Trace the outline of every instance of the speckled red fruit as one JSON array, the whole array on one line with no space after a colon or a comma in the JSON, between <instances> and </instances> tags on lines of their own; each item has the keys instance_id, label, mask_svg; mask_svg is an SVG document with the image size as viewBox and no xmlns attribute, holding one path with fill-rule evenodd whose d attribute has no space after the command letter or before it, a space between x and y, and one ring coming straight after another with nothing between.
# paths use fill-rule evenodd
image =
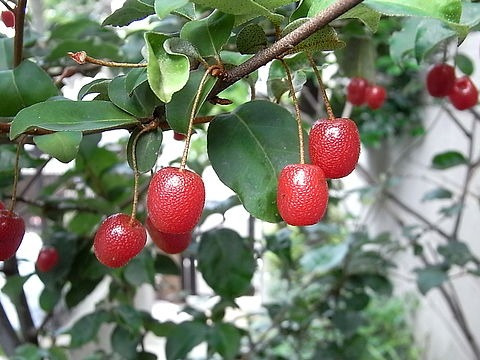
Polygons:
<instances>
[{"instance_id":1,"label":"speckled red fruit","mask_svg":"<svg viewBox=\"0 0 480 360\"><path fill-rule=\"evenodd\" d=\"M345 177L353 171L358 161L360 150L360 137L357 126L351 119L345 118L337 118L333 120L325 119L321 119L315 122L309 134L309 152L311 163L320 167L323 171L326 178L334 179Z\"/></svg>"},{"instance_id":2,"label":"speckled red fruit","mask_svg":"<svg viewBox=\"0 0 480 360\"><path fill-rule=\"evenodd\" d=\"M131 223L131 216L124 214L114 214L104 220L97 231L94 241L94 251L97 258L104 265L114 268L124 266L144 248L146 241L146 231L142 224L136 219Z\"/></svg>"},{"instance_id":3,"label":"speckled red fruit","mask_svg":"<svg viewBox=\"0 0 480 360\"><path fill-rule=\"evenodd\" d=\"M178 132L174 132L173 134L173 138L178 141L184 141L186 139L186 135L183 134Z\"/></svg>"},{"instance_id":4,"label":"speckled red fruit","mask_svg":"<svg viewBox=\"0 0 480 360\"><path fill-rule=\"evenodd\" d=\"M443 97L448 95L452 89L454 85L455 79L455 71L453 67L444 63L434 65L428 72L426 79L426 84L427 90L431 96L438 97Z\"/></svg>"},{"instance_id":5,"label":"speckled red fruit","mask_svg":"<svg viewBox=\"0 0 480 360\"><path fill-rule=\"evenodd\" d=\"M307 164L290 164L285 167L280 174L278 182L277 201L277 205L280 215L287 224L297 226L306 226L315 224L323 218L328 204L328 186L323 172L321 168L315 165Z\"/></svg>"},{"instance_id":6,"label":"speckled red fruit","mask_svg":"<svg viewBox=\"0 0 480 360\"><path fill-rule=\"evenodd\" d=\"M449 95L449 98L453 106L459 110L465 110L470 108L474 106L478 103L478 91L475 85L468 76L466 76L456 79L453 87Z\"/></svg>"},{"instance_id":7,"label":"speckled red fruit","mask_svg":"<svg viewBox=\"0 0 480 360\"><path fill-rule=\"evenodd\" d=\"M197 174L191 171L185 169L181 170L175 167L166 167L159 170L152 178L148 189L147 198L147 211L152 223L160 232L172 234L179 234L191 232L198 222L204 207L205 197L205 190L202 178Z\"/></svg>"},{"instance_id":8,"label":"speckled red fruit","mask_svg":"<svg viewBox=\"0 0 480 360\"><path fill-rule=\"evenodd\" d=\"M371 85L366 88L365 93L365 102L370 108L374 110L380 108L383 104L386 98L387 94L386 90L383 86L377 85Z\"/></svg>"},{"instance_id":9,"label":"speckled red fruit","mask_svg":"<svg viewBox=\"0 0 480 360\"><path fill-rule=\"evenodd\" d=\"M58 252L56 248L50 246L46 246L41 249L38 256L36 263L36 267L38 271L43 272L47 272L51 270L58 264L59 260L59 256Z\"/></svg>"},{"instance_id":10,"label":"speckled red fruit","mask_svg":"<svg viewBox=\"0 0 480 360\"><path fill-rule=\"evenodd\" d=\"M1 14L1 19L5 25L7 27L11 27L12 29L15 25L15 15L12 11L8 10L6 11L2 11Z\"/></svg>"},{"instance_id":11,"label":"speckled red fruit","mask_svg":"<svg viewBox=\"0 0 480 360\"><path fill-rule=\"evenodd\" d=\"M25 232L25 224L23 219L14 212L7 210L0 210L0 261L4 261L12 257L18 249L23 239Z\"/></svg>"},{"instance_id":12,"label":"speckled red fruit","mask_svg":"<svg viewBox=\"0 0 480 360\"><path fill-rule=\"evenodd\" d=\"M365 91L368 85L368 81L361 77L353 77L350 81L347 87L347 98L350 103L357 106L362 105L365 101Z\"/></svg>"},{"instance_id":13,"label":"speckled red fruit","mask_svg":"<svg viewBox=\"0 0 480 360\"><path fill-rule=\"evenodd\" d=\"M148 216L145 223L145 226L153 241L159 249L168 254L177 254L182 252L187 249L190 244L192 236L191 232L182 234L173 234L165 233L161 232L155 228Z\"/></svg>"}]
</instances>

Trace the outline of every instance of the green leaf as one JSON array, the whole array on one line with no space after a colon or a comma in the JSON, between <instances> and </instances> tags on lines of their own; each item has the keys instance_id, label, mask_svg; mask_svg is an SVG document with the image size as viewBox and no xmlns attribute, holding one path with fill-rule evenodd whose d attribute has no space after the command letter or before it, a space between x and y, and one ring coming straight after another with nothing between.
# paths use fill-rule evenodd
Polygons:
<instances>
[{"instance_id":1,"label":"green leaf","mask_svg":"<svg viewBox=\"0 0 480 360\"><path fill-rule=\"evenodd\" d=\"M10 299L12 303L16 303L19 301L21 292L25 283L29 278L30 276L13 275L8 277L5 284L1 289L3 294L7 295Z\"/></svg>"},{"instance_id":2,"label":"green leaf","mask_svg":"<svg viewBox=\"0 0 480 360\"><path fill-rule=\"evenodd\" d=\"M416 40L418 27L422 20L421 18L409 18L404 21L402 29L400 31L394 32L390 38L389 44L390 46L390 55L395 62L399 64L403 62L404 58L408 55L414 55L415 42Z\"/></svg>"},{"instance_id":3,"label":"green leaf","mask_svg":"<svg viewBox=\"0 0 480 360\"><path fill-rule=\"evenodd\" d=\"M468 164L468 160L464 156L464 155L456 151L448 151L435 155L432 160L432 167L435 169L439 169L441 170L450 168L455 166Z\"/></svg>"},{"instance_id":4,"label":"green leaf","mask_svg":"<svg viewBox=\"0 0 480 360\"><path fill-rule=\"evenodd\" d=\"M180 37L187 40L194 45L203 57L217 56L222 47L228 40L234 25L234 18L232 15L223 13L219 11L215 11L204 19L187 22L183 27L180 33Z\"/></svg>"},{"instance_id":5,"label":"green leaf","mask_svg":"<svg viewBox=\"0 0 480 360\"><path fill-rule=\"evenodd\" d=\"M417 274L417 285L421 293L425 295L430 289L441 286L444 282L448 280L448 276L443 266L437 265L430 265L424 268L416 270Z\"/></svg>"},{"instance_id":6,"label":"green leaf","mask_svg":"<svg viewBox=\"0 0 480 360\"><path fill-rule=\"evenodd\" d=\"M39 304L42 309L46 312L48 312L52 311L55 306L61 298L61 291L58 289L54 289L47 287L45 287L42 291L39 298Z\"/></svg>"},{"instance_id":7,"label":"green leaf","mask_svg":"<svg viewBox=\"0 0 480 360\"><path fill-rule=\"evenodd\" d=\"M181 275L181 271L179 266L178 265L173 259L168 256L161 254L157 254L155 258L154 266L156 274L157 273L169 275Z\"/></svg>"},{"instance_id":8,"label":"green leaf","mask_svg":"<svg viewBox=\"0 0 480 360\"><path fill-rule=\"evenodd\" d=\"M190 64L188 58L184 55L174 54L168 53L164 46L165 41L168 39L168 36L160 33L150 32L146 32L144 36L146 41L148 56L147 77L151 88L160 100L166 103L170 101L173 94L183 88L188 81Z\"/></svg>"},{"instance_id":9,"label":"green leaf","mask_svg":"<svg viewBox=\"0 0 480 360\"><path fill-rule=\"evenodd\" d=\"M347 42L346 47L337 52L339 63L343 74L348 77L363 77L374 82L376 75L376 68L375 64L377 55L375 45L373 42L371 37L353 37Z\"/></svg>"},{"instance_id":10,"label":"green leaf","mask_svg":"<svg viewBox=\"0 0 480 360\"><path fill-rule=\"evenodd\" d=\"M467 56L463 54L459 53L458 53L455 58L455 63L458 68L466 75L470 76L473 74L474 70L474 65L472 60Z\"/></svg>"},{"instance_id":11,"label":"green leaf","mask_svg":"<svg viewBox=\"0 0 480 360\"><path fill-rule=\"evenodd\" d=\"M129 95L131 96L136 88L145 83L148 82L147 73L147 69L148 68L144 67L143 68L131 69L126 76L126 89Z\"/></svg>"},{"instance_id":12,"label":"green leaf","mask_svg":"<svg viewBox=\"0 0 480 360\"><path fill-rule=\"evenodd\" d=\"M67 163L75 159L78 152L80 143L83 136L81 131L64 131L62 132L58 132L51 134L36 136L32 139L40 150L52 156L62 162Z\"/></svg>"},{"instance_id":13,"label":"green leaf","mask_svg":"<svg viewBox=\"0 0 480 360\"><path fill-rule=\"evenodd\" d=\"M135 21L143 19L148 16L154 14L155 12L153 5L154 0L126 0L122 7L118 9L110 15L103 21L102 25L125 26Z\"/></svg>"},{"instance_id":14,"label":"green leaf","mask_svg":"<svg viewBox=\"0 0 480 360\"><path fill-rule=\"evenodd\" d=\"M169 1L161 0L155 0L155 5L154 3L155 11L155 12L160 19L162 19L167 16L174 11L181 8L189 3L189 0L167 0Z\"/></svg>"},{"instance_id":15,"label":"green leaf","mask_svg":"<svg viewBox=\"0 0 480 360\"><path fill-rule=\"evenodd\" d=\"M422 19L418 25L416 34L415 43L415 56L418 62L420 62L439 44L450 38L454 37L458 34L453 30L440 21L435 19Z\"/></svg>"},{"instance_id":16,"label":"green leaf","mask_svg":"<svg viewBox=\"0 0 480 360\"><path fill-rule=\"evenodd\" d=\"M443 188L439 187L441 188L436 188L425 193L423 197L422 198L422 202L434 200L439 199L450 199L453 195L453 193L447 189Z\"/></svg>"},{"instance_id":17,"label":"green leaf","mask_svg":"<svg viewBox=\"0 0 480 360\"><path fill-rule=\"evenodd\" d=\"M281 221L276 205L277 179L280 172L287 164L298 163L299 159L299 147L296 123L291 113L282 107L267 101L260 100L247 103L240 106L231 113L217 116L209 126L207 143L209 158L215 171L223 183L236 192L246 209L254 216L265 221L274 222Z\"/></svg>"},{"instance_id":18,"label":"green leaf","mask_svg":"<svg viewBox=\"0 0 480 360\"><path fill-rule=\"evenodd\" d=\"M134 152L133 145L136 140L136 147L135 151L137 170L141 173L145 173L151 170L155 165L159 155L163 138L163 134L160 128L147 132L141 133L141 129L136 129L131 135L127 147L127 158L129 166L134 170L133 159L133 154Z\"/></svg>"},{"instance_id":19,"label":"green leaf","mask_svg":"<svg viewBox=\"0 0 480 360\"><path fill-rule=\"evenodd\" d=\"M198 60L203 62L204 60L200 54L197 48L191 43L188 40L176 37L173 37L166 40L164 46L170 54L171 53L178 54L182 54L190 58Z\"/></svg>"},{"instance_id":20,"label":"green leaf","mask_svg":"<svg viewBox=\"0 0 480 360\"><path fill-rule=\"evenodd\" d=\"M325 245L305 253L300 260L300 263L306 272L310 273L311 272L325 273L338 266L342 263L344 259L348 252L348 245L345 241L341 243L336 245Z\"/></svg>"},{"instance_id":21,"label":"green leaf","mask_svg":"<svg viewBox=\"0 0 480 360\"><path fill-rule=\"evenodd\" d=\"M112 79L96 79L91 82L83 86L78 93L77 100L81 100L88 94L96 93L98 94L95 98L95 100L109 100L108 91L108 86L111 80Z\"/></svg>"},{"instance_id":22,"label":"green leaf","mask_svg":"<svg viewBox=\"0 0 480 360\"><path fill-rule=\"evenodd\" d=\"M278 102L285 93L290 91L290 86L286 72L284 66L280 60L274 60L271 65L269 69L269 74L267 82L267 88L269 97L273 99ZM299 70L293 73L292 81L294 88L296 92L300 91L306 82L307 78L305 71ZM291 96L290 92L288 96Z\"/></svg>"},{"instance_id":23,"label":"green leaf","mask_svg":"<svg viewBox=\"0 0 480 360\"><path fill-rule=\"evenodd\" d=\"M0 71L12 69L13 67L13 38L0 38Z\"/></svg>"},{"instance_id":24,"label":"green leaf","mask_svg":"<svg viewBox=\"0 0 480 360\"><path fill-rule=\"evenodd\" d=\"M108 322L110 318L109 314L104 310L100 310L86 315L79 319L68 332L71 336L71 341L70 346L74 348L84 345L88 342L93 341L96 337L100 327L103 323Z\"/></svg>"},{"instance_id":25,"label":"green leaf","mask_svg":"<svg viewBox=\"0 0 480 360\"><path fill-rule=\"evenodd\" d=\"M379 23L382 15L378 12L363 4L359 4L338 18L341 19L358 19L368 27L371 31L375 33L377 31Z\"/></svg>"},{"instance_id":26,"label":"green leaf","mask_svg":"<svg viewBox=\"0 0 480 360\"><path fill-rule=\"evenodd\" d=\"M345 43L339 39L336 32L333 27L327 25L317 31L288 51L290 54L303 51L312 53L320 51L330 51L345 47ZM301 18L287 25L282 32L282 37L291 32L311 19Z\"/></svg>"},{"instance_id":27,"label":"green leaf","mask_svg":"<svg viewBox=\"0 0 480 360\"><path fill-rule=\"evenodd\" d=\"M53 83L49 75L37 65L29 61L24 61L19 66L12 70L6 70L0 71L0 94L2 94L2 100L0 103L0 115L5 117L14 116L22 109L34 104L44 101L51 97L55 96L59 94L57 87ZM33 81L36 86L31 86Z\"/></svg>"},{"instance_id":28,"label":"green leaf","mask_svg":"<svg viewBox=\"0 0 480 360\"><path fill-rule=\"evenodd\" d=\"M168 335L165 350L167 360L173 360L186 359L189 352L196 346L206 340L208 331L208 327L206 324L195 321L187 321L176 325Z\"/></svg>"},{"instance_id":29,"label":"green leaf","mask_svg":"<svg viewBox=\"0 0 480 360\"><path fill-rule=\"evenodd\" d=\"M468 247L465 243L461 242L450 242L449 244L443 245L438 246L438 251L445 259L449 264L453 264L461 266L465 266L469 261L474 260L474 258Z\"/></svg>"},{"instance_id":30,"label":"green leaf","mask_svg":"<svg viewBox=\"0 0 480 360\"><path fill-rule=\"evenodd\" d=\"M137 124L138 122L134 117L119 109L110 102L102 101L90 101L82 102L65 100L38 103L20 111L14 119L11 126L10 133L10 139L14 139L24 132L33 128L37 128L54 131L80 131L105 130L131 124Z\"/></svg>"},{"instance_id":31,"label":"green leaf","mask_svg":"<svg viewBox=\"0 0 480 360\"><path fill-rule=\"evenodd\" d=\"M145 82L139 85L131 92L127 87L127 76L118 76L111 81L108 86L108 95L111 102L123 110L138 118L147 117L151 117L156 107L161 103L152 91L147 83Z\"/></svg>"},{"instance_id":32,"label":"green leaf","mask_svg":"<svg viewBox=\"0 0 480 360\"><path fill-rule=\"evenodd\" d=\"M223 297L231 299L243 295L249 289L252 277L255 270L255 262L252 250L242 238L235 231L228 229L220 229L203 233L198 252L198 268L206 282L215 292Z\"/></svg>"},{"instance_id":33,"label":"green leaf","mask_svg":"<svg viewBox=\"0 0 480 360\"><path fill-rule=\"evenodd\" d=\"M262 27L257 24L253 23L245 26L237 35L236 40L236 44L238 51L242 54L254 54L263 49L267 46L268 41L265 33Z\"/></svg>"},{"instance_id":34,"label":"green leaf","mask_svg":"<svg viewBox=\"0 0 480 360\"><path fill-rule=\"evenodd\" d=\"M476 3L464 2L462 4L462 13L460 23L466 26L470 29L476 26L480 23L480 4Z\"/></svg>"},{"instance_id":35,"label":"green leaf","mask_svg":"<svg viewBox=\"0 0 480 360\"><path fill-rule=\"evenodd\" d=\"M122 359L128 359L132 360L137 359L137 353L136 348L139 343L141 339L139 334L132 333L129 329L124 326L116 326L111 335L111 342L112 350L116 353L121 355Z\"/></svg>"},{"instance_id":36,"label":"green leaf","mask_svg":"<svg viewBox=\"0 0 480 360\"><path fill-rule=\"evenodd\" d=\"M183 89L173 95L171 101L165 106L166 114L166 119L171 128L175 131L183 134L187 133L189 121L191 115L194 99L199 88L200 83L205 71L200 69L191 72L188 82ZM208 94L215 84L216 80L213 76L209 76L206 81L202 92L195 116L197 115Z\"/></svg>"},{"instance_id":37,"label":"green leaf","mask_svg":"<svg viewBox=\"0 0 480 360\"><path fill-rule=\"evenodd\" d=\"M208 343L212 350L216 352L223 357L221 359L230 360L234 360L240 349L241 334L240 330L233 325L228 323L216 323L210 330L208 337Z\"/></svg>"},{"instance_id":38,"label":"green leaf","mask_svg":"<svg viewBox=\"0 0 480 360\"><path fill-rule=\"evenodd\" d=\"M13 357L11 357L11 360L42 360L45 354L36 346L32 344L23 344L15 348L15 351Z\"/></svg>"},{"instance_id":39,"label":"green leaf","mask_svg":"<svg viewBox=\"0 0 480 360\"><path fill-rule=\"evenodd\" d=\"M127 282L133 286L137 286L144 283L150 284L154 285L154 268L153 259L149 256L137 256L128 263L124 269L124 275Z\"/></svg>"}]
</instances>

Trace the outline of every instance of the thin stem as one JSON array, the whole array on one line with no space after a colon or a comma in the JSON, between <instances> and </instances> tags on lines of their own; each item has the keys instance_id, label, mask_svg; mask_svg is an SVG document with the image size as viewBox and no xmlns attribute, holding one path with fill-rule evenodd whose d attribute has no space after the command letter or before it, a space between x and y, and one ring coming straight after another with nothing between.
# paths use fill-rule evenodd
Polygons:
<instances>
[{"instance_id":1,"label":"thin stem","mask_svg":"<svg viewBox=\"0 0 480 360\"><path fill-rule=\"evenodd\" d=\"M67 52L68 56L77 63L81 65L86 63L90 63L108 67L136 68L146 67L148 65L145 63L127 63L107 61L98 59L88 56L85 51L80 51L78 52Z\"/></svg>"},{"instance_id":2,"label":"thin stem","mask_svg":"<svg viewBox=\"0 0 480 360\"><path fill-rule=\"evenodd\" d=\"M299 145L300 163L303 164L305 163L304 142L301 115L297 97L296 96L290 69L287 64L282 58L280 60L286 72L289 86L291 95L295 110L295 119L297 123L298 136L299 140Z\"/></svg>"},{"instance_id":3,"label":"thin stem","mask_svg":"<svg viewBox=\"0 0 480 360\"><path fill-rule=\"evenodd\" d=\"M311 66L317 79L322 96L326 109L329 120L334 120L335 118L330 102L327 95L325 87L323 82L322 77L312 56L310 53L306 53Z\"/></svg>"},{"instance_id":4,"label":"thin stem","mask_svg":"<svg viewBox=\"0 0 480 360\"><path fill-rule=\"evenodd\" d=\"M2 303L0 301L0 327L2 336L0 336L0 343L1 347L7 356L12 356L14 352L16 347L20 345L20 340L18 336L12 326L4 308Z\"/></svg>"},{"instance_id":5,"label":"thin stem","mask_svg":"<svg viewBox=\"0 0 480 360\"><path fill-rule=\"evenodd\" d=\"M19 161L20 157L20 153L24 143L23 140L26 138L24 138L20 140L20 141L17 145L15 160L14 175L14 179L12 191L11 203L9 209L12 213L14 209L15 208L17 192L18 184L20 173Z\"/></svg>"},{"instance_id":6,"label":"thin stem","mask_svg":"<svg viewBox=\"0 0 480 360\"><path fill-rule=\"evenodd\" d=\"M13 12L14 12L14 8L13 8L4 0L0 0L0 4L1 3L9 10Z\"/></svg>"},{"instance_id":7,"label":"thin stem","mask_svg":"<svg viewBox=\"0 0 480 360\"><path fill-rule=\"evenodd\" d=\"M442 104L442 109L446 112L468 139L471 139L472 137L472 133L469 132L463 125L460 121L455 115L446 105Z\"/></svg>"},{"instance_id":8,"label":"thin stem","mask_svg":"<svg viewBox=\"0 0 480 360\"><path fill-rule=\"evenodd\" d=\"M185 168L188 156L191 138L193 131L193 125L198 106L199 105L202 92L208 77L212 69L213 68L208 68L205 72L200 82L199 87L195 96L190 116L188 128L186 136L185 145L181 161L180 170L186 169Z\"/></svg>"},{"instance_id":9,"label":"thin stem","mask_svg":"<svg viewBox=\"0 0 480 360\"><path fill-rule=\"evenodd\" d=\"M23 47L24 31L25 13L27 4L27 0L19 0L18 5L15 11L15 27L14 50L14 60L13 64L16 68L22 61Z\"/></svg>"}]
</instances>

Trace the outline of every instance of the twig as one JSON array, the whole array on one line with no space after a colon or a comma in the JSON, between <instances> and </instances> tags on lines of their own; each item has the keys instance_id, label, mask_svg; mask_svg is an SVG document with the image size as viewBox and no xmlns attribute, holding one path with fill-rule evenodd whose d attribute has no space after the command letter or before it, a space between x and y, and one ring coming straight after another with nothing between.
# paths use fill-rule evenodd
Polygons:
<instances>
[{"instance_id":1,"label":"twig","mask_svg":"<svg viewBox=\"0 0 480 360\"><path fill-rule=\"evenodd\" d=\"M442 104L442 109L446 112L468 139L471 139L472 137L472 133L467 130L463 125L457 118L450 108L444 104Z\"/></svg>"},{"instance_id":2,"label":"twig","mask_svg":"<svg viewBox=\"0 0 480 360\"><path fill-rule=\"evenodd\" d=\"M25 15L27 3L27 0L19 0L18 5L15 11L15 27L14 50L14 59L13 64L15 68L22 62L23 52L24 29Z\"/></svg>"},{"instance_id":3,"label":"twig","mask_svg":"<svg viewBox=\"0 0 480 360\"><path fill-rule=\"evenodd\" d=\"M322 77L313 58L311 54L307 53L307 56L311 66L317 79L322 98L325 106L329 121L330 120L334 120L335 118L330 102L327 95L325 86L323 82Z\"/></svg>"},{"instance_id":4,"label":"twig","mask_svg":"<svg viewBox=\"0 0 480 360\"><path fill-rule=\"evenodd\" d=\"M78 64L82 65L86 63L90 63L108 67L136 68L146 67L148 65L145 63L126 63L107 61L98 59L88 56L85 51L80 51L78 52L67 52L68 56Z\"/></svg>"},{"instance_id":5,"label":"twig","mask_svg":"<svg viewBox=\"0 0 480 360\"><path fill-rule=\"evenodd\" d=\"M4 0L0 0L1 3L9 10L13 12L14 12L14 8L13 8Z\"/></svg>"},{"instance_id":6,"label":"twig","mask_svg":"<svg viewBox=\"0 0 480 360\"><path fill-rule=\"evenodd\" d=\"M0 343L1 347L7 356L12 356L17 346L20 345L20 340L18 336L12 326L8 318L2 303L0 301L0 332L3 336L0 336Z\"/></svg>"}]
</instances>

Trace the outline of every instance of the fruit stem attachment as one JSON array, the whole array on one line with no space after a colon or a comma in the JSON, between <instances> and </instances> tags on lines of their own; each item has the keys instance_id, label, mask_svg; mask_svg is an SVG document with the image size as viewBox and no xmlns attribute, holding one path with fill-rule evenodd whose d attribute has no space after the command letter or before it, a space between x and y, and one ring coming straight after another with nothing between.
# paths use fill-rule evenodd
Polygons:
<instances>
[{"instance_id":1,"label":"fruit stem attachment","mask_svg":"<svg viewBox=\"0 0 480 360\"><path fill-rule=\"evenodd\" d=\"M9 209L10 212L14 212L13 211L15 207L17 195L18 183L20 174L20 170L19 163L21 149L23 148L24 142L26 137L24 135L20 140L17 145L15 160L14 175L14 179L12 193L11 201Z\"/></svg>"},{"instance_id":2,"label":"fruit stem attachment","mask_svg":"<svg viewBox=\"0 0 480 360\"><path fill-rule=\"evenodd\" d=\"M311 66L317 79L322 96L326 109L329 121L330 120L334 120L335 118L330 102L328 98L324 84L321 75L313 58L311 54L307 52L307 56Z\"/></svg>"},{"instance_id":3,"label":"fruit stem attachment","mask_svg":"<svg viewBox=\"0 0 480 360\"><path fill-rule=\"evenodd\" d=\"M108 61L98 59L88 56L85 51L81 51L77 52L68 52L67 55L78 64L82 65L86 63L90 63L103 66L110 67L135 68L147 67L147 63L124 63Z\"/></svg>"},{"instance_id":4,"label":"fruit stem attachment","mask_svg":"<svg viewBox=\"0 0 480 360\"><path fill-rule=\"evenodd\" d=\"M295 119L297 123L299 143L300 164L305 164L305 158L304 143L302 123L300 110L297 98L295 94L295 90L290 69L284 59L280 59L283 66L287 75L288 84L289 86L291 95L295 110Z\"/></svg>"},{"instance_id":5,"label":"fruit stem attachment","mask_svg":"<svg viewBox=\"0 0 480 360\"><path fill-rule=\"evenodd\" d=\"M208 68L205 72L201 80L193 102L189 120L188 128L186 136L185 145L181 161L180 167L180 171L183 171L185 168L188 156L191 138L193 130L193 125L198 106L199 106L201 95L205 85L208 77L213 70L219 67L214 65Z\"/></svg>"}]
</instances>

